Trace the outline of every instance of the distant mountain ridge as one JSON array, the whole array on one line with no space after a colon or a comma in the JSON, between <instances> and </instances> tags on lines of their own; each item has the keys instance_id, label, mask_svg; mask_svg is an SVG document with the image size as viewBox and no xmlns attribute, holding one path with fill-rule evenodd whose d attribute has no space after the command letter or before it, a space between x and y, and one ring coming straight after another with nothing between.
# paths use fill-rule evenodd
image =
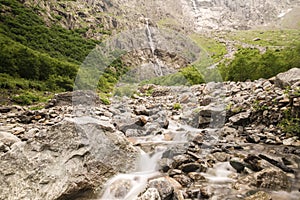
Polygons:
<instances>
[{"instance_id":1,"label":"distant mountain ridge","mask_svg":"<svg viewBox=\"0 0 300 200\"><path fill-rule=\"evenodd\" d=\"M177 30L181 30L193 32L194 31L198 32L210 30L243 30L260 27L285 28L300 28L300 21L298 15L300 7L300 0L287 0L283 1L275 0L203 0L157 0L153 1L127 0L114 0L110 1L104 0L88 0L64 1L52 0L48 1L26 0L21 1L28 6L37 8L40 15L44 17L47 22L58 23L69 29L82 29L86 37L90 38L99 39L103 37L102 31L106 31L116 33L120 30L136 28L144 25L144 18L150 18L153 25L167 24L167 26Z\"/></svg>"}]
</instances>

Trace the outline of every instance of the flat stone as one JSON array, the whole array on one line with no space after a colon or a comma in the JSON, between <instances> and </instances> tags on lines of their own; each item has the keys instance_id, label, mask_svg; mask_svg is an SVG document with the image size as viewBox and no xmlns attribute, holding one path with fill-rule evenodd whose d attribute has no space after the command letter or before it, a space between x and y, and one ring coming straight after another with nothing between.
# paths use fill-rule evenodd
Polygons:
<instances>
[{"instance_id":1,"label":"flat stone","mask_svg":"<svg viewBox=\"0 0 300 200\"><path fill-rule=\"evenodd\" d=\"M229 118L229 121L235 125L239 125L243 126L247 125L247 124L250 120L249 118L251 114L251 112L247 111L248 112L243 112L235 115Z\"/></svg>"}]
</instances>

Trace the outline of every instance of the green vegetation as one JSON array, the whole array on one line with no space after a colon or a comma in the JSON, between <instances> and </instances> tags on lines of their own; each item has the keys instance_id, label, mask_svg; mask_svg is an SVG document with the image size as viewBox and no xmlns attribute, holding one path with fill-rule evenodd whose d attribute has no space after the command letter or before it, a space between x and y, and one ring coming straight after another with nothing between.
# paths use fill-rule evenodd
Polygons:
<instances>
[{"instance_id":1,"label":"green vegetation","mask_svg":"<svg viewBox=\"0 0 300 200\"><path fill-rule=\"evenodd\" d=\"M2 73L0 77L1 81L0 88L5 89L13 89L16 94L18 89L22 90L55 91L64 91L72 90L75 77L80 64L86 56L96 45L95 41L84 39L77 33L55 25L48 27L32 8L28 8L16 0L1 0L0 7L0 73ZM36 102L31 97L26 98L22 96L15 98L16 102L22 102L22 98L25 102Z\"/></svg>"},{"instance_id":2,"label":"green vegetation","mask_svg":"<svg viewBox=\"0 0 300 200\"><path fill-rule=\"evenodd\" d=\"M258 49L247 48L243 48L237 51L233 60L228 60L230 61L219 63L218 67L224 80L237 81L255 80L261 78L270 78L281 72L283 72L295 67L300 67L300 43L296 46L290 47L284 49L278 50L274 50L268 49L264 54L260 53Z\"/></svg>"},{"instance_id":3,"label":"green vegetation","mask_svg":"<svg viewBox=\"0 0 300 200\"><path fill-rule=\"evenodd\" d=\"M0 52L1 56L0 61L0 72L7 74L13 77L18 78L18 77L32 80L45 81L49 83L48 88L52 90L59 88L70 90L70 85L75 77L78 65L69 62L63 61L53 58L46 54L35 51L19 43L14 41L8 37L0 33Z\"/></svg>"},{"instance_id":4,"label":"green vegetation","mask_svg":"<svg viewBox=\"0 0 300 200\"><path fill-rule=\"evenodd\" d=\"M118 95L131 95L133 88L126 85L115 89L115 86L121 78L130 83L134 82L130 76L123 76L130 68L125 66L119 58L122 52L113 52L111 57L116 59L100 73L97 66L107 62L100 54L95 57L91 56L92 60L86 58L95 47L98 42L84 38L80 35L88 31L87 27L74 30L68 30L57 25L45 23L38 13L44 11L37 7L33 8L26 7L18 0L0 0L0 91L6 90L5 94L12 97L12 101L22 104L28 104L38 102L42 100L39 96L45 91L52 91L56 92L73 90L74 82L81 64L91 66L78 78L79 82L75 89L95 89L100 93L103 102L109 104L108 97L114 93ZM142 84L150 83L162 85L192 85L212 81L222 81L217 69L219 69L224 80L243 81L250 79L269 78L281 72L300 65L300 45L295 45L299 38L299 30L279 31L245 31L229 32L224 35L218 33L214 36L208 37L198 34L193 34L189 36L202 50L197 61L191 65L181 69L176 73L161 77L154 78L143 82ZM241 48L235 55L233 60L222 61L224 56L227 52L225 44L217 41L214 37L222 37L236 41L270 47L263 55L256 49L247 49ZM160 21L158 26L167 27L177 26L175 21L167 18ZM98 27L102 34L111 35L110 31L103 30L104 25L99 23ZM51 13L53 19L61 20L62 16ZM221 62L216 69L208 69L209 66L213 66L216 62ZM254 42L253 38L260 38Z\"/></svg>"},{"instance_id":5,"label":"green vegetation","mask_svg":"<svg viewBox=\"0 0 300 200\"><path fill-rule=\"evenodd\" d=\"M255 101L254 101L252 106L255 111L262 111L269 110L269 107L266 105L259 103L261 102L257 100Z\"/></svg>"},{"instance_id":6,"label":"green vegetation","mask_svg":"<svg viewBox=\"0 0 300 200\"><path fill-rule=\"evenodd\" d=\"M205 81L201 73L197 68L196 65L192 65L181 69L176 73L154 78L141 82L141 85L148 84L153 84L166 86L191 85L200 84L205 82Z\"/></svg>"},{"instance_id":7,"label":"green vegetation","mask_svg":"<svg viewBox=\"0 0 300 200\"><path fill-rule=\"evenodd\" d=\"M286 133L287 133L299 136L300 138L300 118L286 118L282 120L279 126L280 126L282 130Z\"/></svg>"},{"instance_id":8,"label":"green vegetation","mask_svg":"<svg viewBox=\"0 0 300 200\"><path fill-rule=\"evenodd\" d=\"M13 40L22 44L27 47L42 53L46 53L50 56L62 60L73 62L78 64L83 61L88 54L95 46L95 41L85 39L79 34L74 31L65 29L59 26L55 25L48 27L42 19L36 14L32 8L28 8L16 0L1 0L0 8L1 12L0 19L0 33L1 33L9 37Z\"/></svg>"},{"instance_id":9,"label":"green vegetation","mask_svg":"<svg viewBox=\"0 0 300 200\"><path fill-rule=\"evenodd\" d=\"M219 37L225 37L225 38L233 41L237 41L248 44L258 45L267 47L276 46L280 46L284 47L293 45L299 41L300 34L299 30L288 30L284 29L286 30L253 30L235 31L229 32L225 34L219 35ZM254 40L257 38L259 40Z\"/></svg>"},{"instance_id":10,"label":"green vegetation","mask_svg":"<svg viewBox=\"0 0 300 200\"><path fill-rule=\"evenodd\" d=\"M74 82L79 66L90 52L95 48L97 42L93 40L83 38L80 34L87 30L68 30L56 25L47 25L36 12L41 12L36 8L26 7L17 0L0 0L0 81L0 91L7 90L6 94L14 97L10 99L15 103L24 104L29 104L39 102L40 98L35 95L40 95L42 91L69 91L73 89ZM113 73L105 72L99 83L99 90L105 93L109 92L111 85L117 83ZM118 64L112 63L113 67ZM106 84L111 84L108 88Z\"/></svg>"},{"instance_id":11,"label":"green vegetation","mask_svg":"<svg viewBox=\"0 0 300 200\"><path fill-rule=\"evenodd\" d=\"M300 121L299 114L296 116L292 114L291 108L289 108L283 112L284 114L283 118L279 124L279 127L286 133L299 136L300 138Z\"/></svg>"},{"instance_id":12,"label":"green vegetation","mask_svg":"<svg viewBox=\"0 0 300 200\"><path fill-rule=\"evenodd\" d=\"M180 103L176 103L173 105L173 109L176 110L180 110L181 108L181 104Z\"/></svg>"},{"instance_id":13,"label":"green vegetation","mask_svg":"<svg viewBox=\"0 0 300 200\"><path fill-rule=\"evenodd\" d=\"M204 56L209 56L209 61L213 61L216 62L220 61L227 52L226 47L225 45L212 38L206 37L202 35L197 34L193 34L189 37L201 48L202 52L200 53L206 55ZM201 56L200 54L200 62L203 62L203 55ZM211 63L210 63L208 64L213 64Z\"/></svg>"}]
</instances>

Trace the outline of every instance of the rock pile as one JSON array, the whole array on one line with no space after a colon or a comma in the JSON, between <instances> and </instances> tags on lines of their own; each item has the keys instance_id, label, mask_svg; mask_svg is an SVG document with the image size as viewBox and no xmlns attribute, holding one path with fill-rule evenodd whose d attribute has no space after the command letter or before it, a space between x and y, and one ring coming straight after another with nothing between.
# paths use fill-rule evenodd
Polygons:
<instances>
[{"instance_id":1,"label":"rock pile","mask_svg":"<svg viewBox=\"0 0 300 200\"><path fill-rule=\"evenodd\" d=\"M125 173L135 170L139 148L150 154L155 153L156 149L163 146L167 148L158 164L161 176L150 178L144 191L138 198L139 200L170 199L278 199L279 194L284 194L284 199L298 199L300 185L299 176L300 142L299 138L300 80L297 68L286 73L269 80L259 80L252 82L238 82L210 83L188 87L184 86L166 87L151 85L141 86L137 92L131 97L114 98L111 105L104 105L98 100L90 110L81 105L73 105L70 99L71 93L57 95L46 108L34 111L27 107L13 106L4 106L0 108L0 178L1 186L0 199L88 199L97 198L105 182L116 173ZM292 73L293 79L287 78Z\"/></svg>"}]
</instances>

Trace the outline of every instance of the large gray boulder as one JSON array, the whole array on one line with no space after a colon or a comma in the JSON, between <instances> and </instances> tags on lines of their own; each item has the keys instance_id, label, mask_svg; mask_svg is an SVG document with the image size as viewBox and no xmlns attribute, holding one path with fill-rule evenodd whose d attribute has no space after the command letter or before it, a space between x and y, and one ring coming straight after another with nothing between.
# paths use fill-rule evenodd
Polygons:
<instances>
[{"instance_id":1,"label":"large gray boulder","mask_svg":"<svg viewBox=\"0 0 300 200\"><path fill-rule=\"evenodd\" d=\"M299 81L300 81L300 68L293 68L285 72L281 73L276 76L274 81L276 86L283 88L288 87L286 86L291 86L295 83Z\"/></svg>"},{"instance_id":2,"label":"large gray boulder","mask_svg":"<svg viewBox=\"0 0 300 200\"><path fill-rule=\"evenodd\" d=\"M131 170L136 166L134 164L138 154L136 150L119 131L115 130L114 126L108 122L100 121L90 117L80 117L82 118L67 119L51 127L47 130L41 131L33 135L26 141L16 141L7 152L0 152L0 199L11 200L31 199L35 200L39 199L56 200L73 199L71 200L95 198L108 178L119 172L125 173Z\"/></svg>"}]
</instances>

